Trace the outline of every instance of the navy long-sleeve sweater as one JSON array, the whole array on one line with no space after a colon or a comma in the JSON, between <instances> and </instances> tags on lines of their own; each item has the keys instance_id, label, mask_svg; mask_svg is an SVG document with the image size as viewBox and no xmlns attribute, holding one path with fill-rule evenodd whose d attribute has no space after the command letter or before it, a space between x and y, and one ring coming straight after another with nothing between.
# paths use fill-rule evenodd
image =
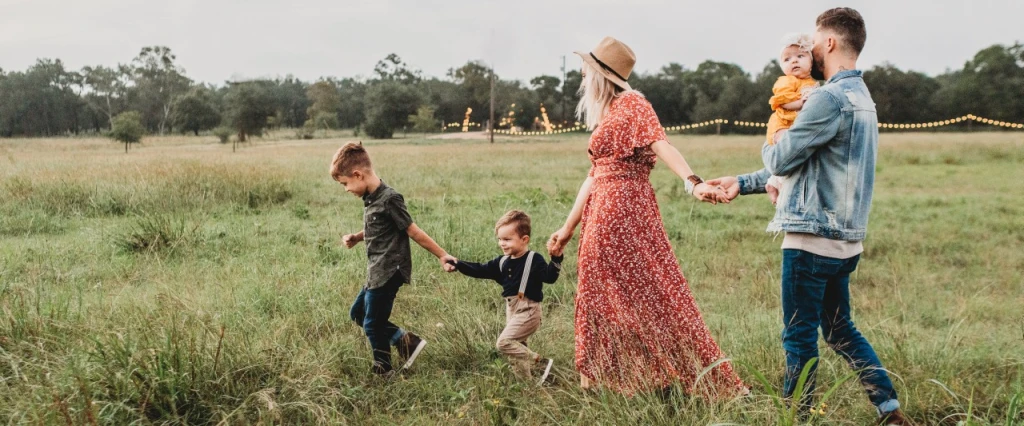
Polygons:
<instances>
[{"instance_id":1,"label":"navy long-sleeve sweater","mask_svg":"<svg viewBox=\"0 0 1024 426\"><path fill-rule=\"evenodd\" d=\"M465 275L475 278L494 280L503 287L502 297L512 297L517 296L528 256L526 253L518 258L509 257L505 262L503 267L499 267L503 255L483 264L459 260L456 265L457 269ZM524 296L539 303L543 300L543 283L553 283L558 279L563 258L562 256L553 256L549 265L541 254L535 253Z\"/></svg>"}]
</instances>

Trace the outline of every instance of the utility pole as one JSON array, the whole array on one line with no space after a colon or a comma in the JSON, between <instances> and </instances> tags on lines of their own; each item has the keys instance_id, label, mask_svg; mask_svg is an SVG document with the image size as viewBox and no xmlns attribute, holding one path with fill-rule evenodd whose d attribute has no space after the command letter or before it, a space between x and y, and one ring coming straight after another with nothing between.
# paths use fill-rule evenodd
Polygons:
<instances>
[{"instance_id":1,"label":"utility pole","mask_svg":"<svg viewBox=\"0 0 1024 426\"><path fill-rule=\"evenodd\" d=\"M567 94L566 93L566 56L562 54L562 65L561 70L563 73L562 83L561 110L561 120L563 125L567 124L566 123L566 105L565 103Z\"/></svg>"},{"instance_id":2,"label":"utility pole","mask_svg":"<svg viewBox=\"0 0 1024 426\"><path fill-rule=\"evenodd\" d=\"M493 63L492 65L490 79L490 108L489 131L489 135L490 143L494 144L495 111L495 103L494 92L495 84Z\"/></svg>"}]
</instances>

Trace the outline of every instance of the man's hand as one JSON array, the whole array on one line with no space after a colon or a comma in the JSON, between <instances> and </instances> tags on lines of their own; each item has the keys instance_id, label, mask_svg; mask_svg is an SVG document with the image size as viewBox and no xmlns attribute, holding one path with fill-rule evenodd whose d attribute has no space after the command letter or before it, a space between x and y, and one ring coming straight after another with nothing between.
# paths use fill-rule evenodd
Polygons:
<instances>
[{"instance_id":1,"label":"man's hand","mask_svg":"<svg viewBox=\"0 0 1024 426\"><path fill-rule=\"evenodd\" d=\"M342 241L346 248L350 249L352 248L364 239L362 233L356 234L347 234L342 237Z\"/></svg>"},{"instance_id":2,"label":"man's hand","mask_svg":"<svg viewBox=\"0 0 1024 426\"><path fill-rule=\"evenodd\" d=\"M716 185L712 186L705 182L696 185L693 190L693 196L704 202L707 202L715 205L720 202L725 203L729 203L731 199L728 196L722 187Z\"/></svg>"},{"instance_id":3,"label":"man's hand","mask_svg":"<svg viewBox=\"0 0 1024 426\"><path fill-rule=\"evenodd\" d=\"M458 259L450 255L446 254L440 257L439 260L442 266L445 271L450 273L456 271L456 264L458 263Z\"/></svg>"},{"instance_id":4,"label":"man's hand","mask_svg":"<svg viewBox=\"0 0 1024 426\"><path fill-rule=\"evenodd\" d=\"M721 187L724 192L726 199L731 201L739 195L740 191L740 186L738 180L735 176L727 176L706 181L707 184L712 187Z\"/></svg>"},{"instance_id":5,"label":"man's hand","mask_svg":"<svg viewBox=\"0 0 1024 426\"><path fill-rule=\"evenodd\" d=\"M765 187L766 191L768 194L773 205L777 204L779 193L779 189L774 186L770 184L766 184Z\"/></svg>"}]
</instances>

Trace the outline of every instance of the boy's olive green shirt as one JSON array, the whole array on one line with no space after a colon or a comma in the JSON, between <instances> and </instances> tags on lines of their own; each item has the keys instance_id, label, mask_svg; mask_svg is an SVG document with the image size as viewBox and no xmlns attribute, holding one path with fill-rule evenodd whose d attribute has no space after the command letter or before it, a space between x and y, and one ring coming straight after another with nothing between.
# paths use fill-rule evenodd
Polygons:
<instances>
[{"instance_id":1,"label":"boy's olive green shirt","mask_svg":"<svg viewBox=\"0 0 1024 426\"><path fill-rule=\"evenodd\" d=\"M364 202L364 237L368 259L366 289L380 288L397 273L401 273L403 283L409 283L411 279L412 264L409 237L406 230L414 223L407 210L403 196L383 182L373 193L366 194L362 197Z\"/></svg>"}]
</instances>

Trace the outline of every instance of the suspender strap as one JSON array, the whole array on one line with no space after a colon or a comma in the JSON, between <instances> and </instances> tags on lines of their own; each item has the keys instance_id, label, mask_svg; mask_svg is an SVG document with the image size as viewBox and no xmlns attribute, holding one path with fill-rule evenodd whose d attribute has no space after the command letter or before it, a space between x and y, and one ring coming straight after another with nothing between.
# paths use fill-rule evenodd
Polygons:
<instances>
[{"instance_id":1,"label":"suspender strap","mask_svg":"<svg viewBox=\"0 0 1024 426\"><path fill-rule=\"evenodd\" d=\"M527 255L526 262L524 269L518 293L518 299L523 300L526 287L529 280L530 274L531 269L535 253L533 251L529 251Z\"/></svg>"}]
</instances>

